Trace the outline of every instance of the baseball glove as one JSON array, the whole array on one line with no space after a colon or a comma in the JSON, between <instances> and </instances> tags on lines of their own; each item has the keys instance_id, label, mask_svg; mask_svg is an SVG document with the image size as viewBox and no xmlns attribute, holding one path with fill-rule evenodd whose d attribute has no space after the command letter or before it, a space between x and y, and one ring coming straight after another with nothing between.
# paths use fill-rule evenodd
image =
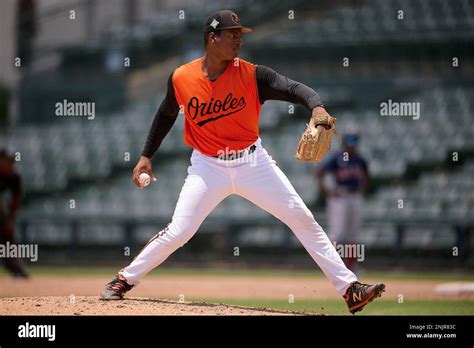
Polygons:
<instances>
[{"instance_id":1,"label":"baseball glove","mask_svg":"<svg viewBox=\"0 0 474 348\"><path fill-rule=\"evenodd\" d=\"M323 159L324 156L330 148L332 138L335 133L335 128L336 118L326 115L319 115L311 118L306 130L302 135L297 148L295 157L299 160L310 162L317 162Z\"/></svg>"}]
</instances>

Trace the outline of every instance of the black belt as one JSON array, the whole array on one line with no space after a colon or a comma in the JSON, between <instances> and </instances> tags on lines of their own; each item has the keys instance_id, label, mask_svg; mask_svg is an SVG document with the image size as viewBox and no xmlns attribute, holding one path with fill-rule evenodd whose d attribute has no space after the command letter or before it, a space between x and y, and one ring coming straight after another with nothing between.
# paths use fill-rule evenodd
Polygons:
<instances>
[{"instance_id":1,"label":"black belt","mask_svg":"<svg viewBox=\"0 0 474 348\"><path fill-rule=\"evenodd\" d=\"M216 156L212 156L221 160L234 160L243 157L243 156L252 154L256 149L257 148L256 145L253 145L243 150L237 151L231 151L233 152L225 155Z\"/></svg>"}]
</instances>

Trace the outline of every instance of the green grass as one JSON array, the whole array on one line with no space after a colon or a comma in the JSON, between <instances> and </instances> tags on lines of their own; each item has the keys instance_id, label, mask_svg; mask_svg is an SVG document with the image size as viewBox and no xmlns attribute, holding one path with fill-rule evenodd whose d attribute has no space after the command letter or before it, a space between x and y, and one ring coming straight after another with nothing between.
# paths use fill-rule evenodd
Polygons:
<instances>
[{"instance_id":1,"label":"green grass","mask_svg":"<svg viewBox=\"0 0 474 348\"><path fill-rule=\"evenodd\" d=\"M260 270L230 269L198 269L188 268L178 269L162 267L150 273L150 276L170 275L173 276L187 275L200 276L216 276L231 277L236 276L259 277L273 277L318 278L325 277L319 270L286 270L264 269ZM474 280L474 274L461 273L425 272L403 272L397 271L393 272L388 271L384 272L365 272L360 279L376 279L381 281L398 280L429 280L452 281L467 281ZM48 267L40 266L27 268L29 272L33 275L81 276L94 275L105 275L110 276L115 275L122 265L115 267ZM5 271L1 268L0 275L6 275Z\"/></svg>"},{"instance_id":2,"label":"green grass","mask_svg":"<svg viewBox=\"0 0 474 348\"><path fill-rule=\"evenodd\" d=\"M383 300L379 299L366 306L362 312L358 312L357 315L474 315L474 302L462 300L430 300L408 301L401 303L395 301ZM249 307L278 309L279 310L293 311L324 314L327 315L351 315L347 310L347 306L343 300L337 300L333 299L329 300L311 300L307 299L301 300L295 299L293 304L285 300L253 299L209 299L195 298L188 300L198 302L219 303Z\"/></svg>"}]
</instances>

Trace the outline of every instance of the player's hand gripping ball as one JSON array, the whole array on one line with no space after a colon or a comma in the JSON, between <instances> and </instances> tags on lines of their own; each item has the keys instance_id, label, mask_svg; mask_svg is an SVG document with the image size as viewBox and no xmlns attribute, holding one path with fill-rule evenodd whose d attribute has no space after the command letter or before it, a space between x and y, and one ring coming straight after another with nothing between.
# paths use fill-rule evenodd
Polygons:
<instances>
[{"instance_id":1,"label":"player's hand gripping ball","mask_svg":"<svg viewBox=\"0 0 474 348\"><path fill-rule=\"evenodd\" d=\"M139 175L139 179L142 187L145 187L149 185L151 181L151 179L150 175L144 172Z\"/></svg>"}]
</instances>

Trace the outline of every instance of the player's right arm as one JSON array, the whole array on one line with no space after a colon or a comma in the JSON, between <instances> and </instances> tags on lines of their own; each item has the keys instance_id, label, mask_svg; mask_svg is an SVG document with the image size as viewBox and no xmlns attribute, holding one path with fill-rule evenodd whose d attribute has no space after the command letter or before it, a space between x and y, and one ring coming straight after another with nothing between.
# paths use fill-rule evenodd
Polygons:
<instances>
[{"instance_id":1,"label":"player's right arm","mask_svg":"<svg viewBox=\"0 0 474 348\"><path fill-rule=\"evenodd\" d=\"M319 190L325 197L328 197L332 194L325 183L325 177L326 173L333 172L335 168L336 164L336 157L334 156L330 158L318 169L316 173L316 177L318 182Z\"/></svg>"},{"instance_id":2,"label":"player's right arm","mask_svg":"<svg viewBox=\"0 0 474 348\"><path fill-rule=\"evenodd\" d=\"M167 89L167 93L158 110L151 125L145 145L139 160L133 171L133 181L138 187L142 187L141 183L139 179L139 175L144 172L148 174L154 181L155 179L152 170L152 166L151 159L174 124L177 118L179 111L179 107L175 97L172 79L173 74L171 74L168 80Z\"/></svg>"}]
</instances>

